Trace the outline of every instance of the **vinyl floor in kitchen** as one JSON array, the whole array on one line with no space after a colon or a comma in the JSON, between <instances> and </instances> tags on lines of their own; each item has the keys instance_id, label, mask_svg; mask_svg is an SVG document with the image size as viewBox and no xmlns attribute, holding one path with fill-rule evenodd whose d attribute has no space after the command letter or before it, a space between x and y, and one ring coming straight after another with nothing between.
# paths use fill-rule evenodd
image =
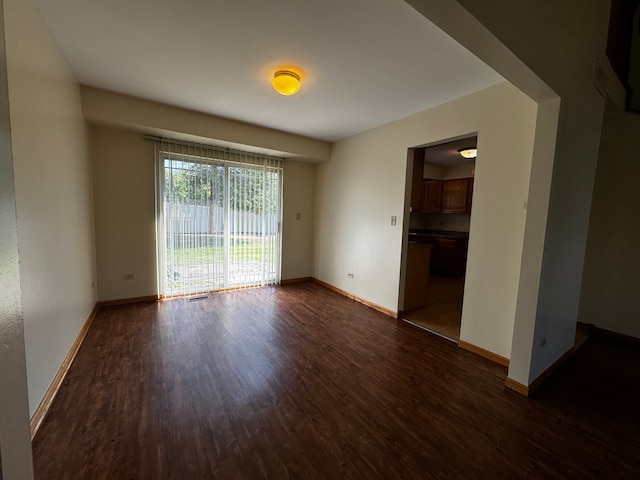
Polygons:
<instances>
[{"instance_id":1,"label":"vinyl floor in kitchen","mask_svg":"<svg viewBox=\"0 0 640 480\"><path fill-rule=\"evenodd\" d=\"M454 341L458 343L460 336L460 329L464 282L464 277L450 277L432 274L429 279L427 302L424 308L405 313L403 318Z\"/></svg>"},{"instance_id":2,"label":"vinyl floor in kitchen","mask_svg":"<svg viewBox=\"0 0 640 480\"><path fill-rule=\"evenodd\" d=\"M405 313L403 318L428 330L458 343L460 339L460 331L464 283L464 277L455 278L431 274L429 281L427 304L424 308ZM576 331L575 348L579 348L591 334L590 326L578 323Z\"/></svg>"}]
</instances>

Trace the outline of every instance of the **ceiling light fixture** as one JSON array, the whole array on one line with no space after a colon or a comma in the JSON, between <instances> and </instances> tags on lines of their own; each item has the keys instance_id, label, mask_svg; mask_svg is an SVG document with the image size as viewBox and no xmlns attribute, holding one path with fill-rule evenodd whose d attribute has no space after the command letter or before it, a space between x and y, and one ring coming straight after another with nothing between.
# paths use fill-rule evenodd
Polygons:
<instances>
[{"instance_id":1,"label":"ceiling light fixture","mask_svg":"<svg viewBox=\"0 0 640 480\"><path fill-rule=\"evenodd\" d=\"M462 157L469 159L476 158L477 154L477 149L474 147L468 147L464 148L458 149L458 151Z\"/></svg>"},{"instance_id":2,"label":"ceiling light fixture","mask_svg":"<svg viewBox=\"0 0 640 480\"><path fill-rule=\"evenodd\" d=\"M300 75L289 70L279 70L274 73L272 84L274 89L279 93L283 95L292 95L298 92L300 88Z\"/></svg>"}]
</instances>

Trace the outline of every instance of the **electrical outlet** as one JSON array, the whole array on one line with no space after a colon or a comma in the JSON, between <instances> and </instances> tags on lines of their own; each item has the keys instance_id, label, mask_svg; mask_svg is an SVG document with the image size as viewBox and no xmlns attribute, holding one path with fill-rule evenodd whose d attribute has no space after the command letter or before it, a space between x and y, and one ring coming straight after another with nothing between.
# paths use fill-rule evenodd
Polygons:
<instances>
[{"instance_id":1,"label":"electrical outlet","mask_svg":"<svg viewBox=\"0 0 640 480\"><path fill-rule=\"evenodd\" d=\"M296 220L301 220L301 212L297 212L296 215Z\"/></svg>"},{"instance_id":2,"label":"electrical outlet","mask_svg":"<svg viewBox=\"0 0 640 480\"><path fill-rule=\"evenodd\" d=\"M347 277L352 279L354 278L354 274L352 273L347 273Z\"/></svg>"},{"instance_id":3,"label":"electrical outlet","mask_svg":"<svg viewBox=\"0 0 640 480\"><path fill-rule=\"evenodd\" d=\"M123 277L124 280L134 280L136 278L134 273L127 273L129 274L124 274Z\"/></svg>"},{"instance_id":4,"label":"electrical outlet","mask_svg":"<svg viewBox=\"0 0 640 480\"><path fill-rule=\"evenodd\" d=\"M391 216L391 226L396 226L397 222L397 217L395 216Z\"/></svg>"}]
</instances>

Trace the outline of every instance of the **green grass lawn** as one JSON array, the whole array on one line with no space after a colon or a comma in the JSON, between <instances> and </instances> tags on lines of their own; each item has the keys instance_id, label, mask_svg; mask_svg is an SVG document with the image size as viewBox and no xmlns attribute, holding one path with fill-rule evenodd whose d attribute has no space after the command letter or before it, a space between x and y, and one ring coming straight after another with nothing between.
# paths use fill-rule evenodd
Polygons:
<instances>
[{"instance_id":1,"label":"green grass lawn","mask_svg":"<svg viewBox=\"0 0 640 480\"><path fill-rule=\"evenodd\" d=\"M167 263L177 265L192 265L217 263L223 261L224 249L222 238L218 236L210 235L206 236L182 238L173 242L173 250L171 243L167 241ZM238 261L263 261L263 253L267 253L267 258L272 257L269 247L275 247L274 236L264 238L243 236L230 239L229 254L231 260ZM266 243L266 252L263 252L263 243Z\"/></svg>"}]
</instances>

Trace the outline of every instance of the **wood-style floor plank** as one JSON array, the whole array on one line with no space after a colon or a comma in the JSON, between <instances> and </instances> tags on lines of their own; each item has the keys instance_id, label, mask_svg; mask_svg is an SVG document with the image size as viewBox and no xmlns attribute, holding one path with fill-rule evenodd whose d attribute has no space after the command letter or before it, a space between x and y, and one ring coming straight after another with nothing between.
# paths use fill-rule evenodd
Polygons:
<instances>
[{"instance_id":1,"label":"wood-style floor plank","mask_svg":"<svg viewBox=\"0 0 640 480\"><path fill-rule=\"evenodd\" d=\"M315 284L308 283L214 294L196 303L178 299L163 302L101 308L33 444L36 479L248 479L267 478L324 479L396 478L419 479L478 478L640 478L640 350L595 335L528 400L503 387L507 370L407 323L394 320Z\"/></svg>"}]
</instances>

